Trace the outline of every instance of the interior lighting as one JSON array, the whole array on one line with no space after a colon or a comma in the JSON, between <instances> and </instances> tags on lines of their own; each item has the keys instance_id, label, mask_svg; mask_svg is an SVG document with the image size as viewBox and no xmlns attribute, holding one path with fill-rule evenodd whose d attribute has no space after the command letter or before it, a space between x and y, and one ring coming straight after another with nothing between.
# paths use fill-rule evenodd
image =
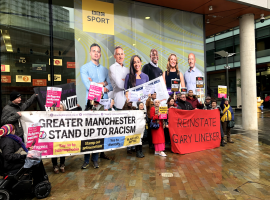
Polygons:
<instances>
[{"instance_id":1,"label":"interior lighting","mask_svg":"<svg viewBox=\"0 0 270 200\"><path fill-rule=\"evenodd\" d=\"M145 17L145 19L150 19L150 17Z\"/></svg>"}]
</instances>

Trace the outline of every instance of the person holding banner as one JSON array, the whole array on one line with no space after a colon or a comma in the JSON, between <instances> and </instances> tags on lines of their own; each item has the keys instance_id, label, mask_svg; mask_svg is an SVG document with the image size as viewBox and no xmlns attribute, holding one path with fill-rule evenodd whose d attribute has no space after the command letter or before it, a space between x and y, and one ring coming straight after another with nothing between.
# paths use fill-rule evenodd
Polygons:
<instances>
[{"instance_id":1,"label":"person holding banner","mask_svg":"<svg viewBox=\"0 0 270 200\"><path fill-rule=\"evenodd\" d=\"M160 102L158 99L155 99L154 102L154 107L151 108L150 113L150 117L153 123L154 122L155 122L160 125L158 129L153 129L151 130L152 136L152 141L154 145L155 149L155 155L159 155L163 157L164 157L168 156L163 152L165 149L165 145L164 126L165 124L162 119L159 119L160 114L159 110Z\"/></svg>"},{"instance_id":2,"label":"person holding banner","mask_svg":"<svg viewBox=\"0 0 270 200\"><path fill-rule=\"evenodd\" d=\"M135 55L131 57L130 64L130 73L126 75L124 88L127 89L140 85L149 81L149 77L145 73L141 72L141 64L142 66L141 58L137 55Z\"/></svg>"},{"instance_id":3,"label":"person holding banner","mask_svg":"<svg viewBox=\"0 0 270 200\"><path fill-rule=\"evenodd\" d=\"M20 122L21 115L20 111L24 111L32 105L36 99L37 95L38 94L33 94L25 103L21 104L21 95L19 92L13 91L15 92L11 92L10 97L10 101L8 101L8 104L3 108L1 118L1 125L8 124L13 124L15 127L16 132L15 134L20 137L21 137L24 142L23 136L24 132L22 127L21 124L21 120Z\"/></svg>"},{"instance_id":4,"label":"person holding banner","mask_svg":"<svg viewBox=\"0 0 270 200\"><path fill-rule=\"evenodd\" d=\"M109 75L113 89L113 91L109 92L113 94L112 95L110 94L113 99L115 99L115 107L118 109L122 109L126 99L124 93L125 76L129 73L129 69L126 67L123 64L125 56L123 48L120 46L116 46L114 52L114 57L116 62L112 65L110 66L109 71Z\"/></svg>"},{"instance_id":5,"label":"person holding banner","mask_svg":"<svg viewBox=\"0 0 270 200\"><path fill-rule=\"evenodd\" d=\"M146 106L148 121L148 126L149 128L150 116L150 111L153 106L154 108L154 101L156 98L156 92L152 93L154 94L150 94L149 93L148 98L146 101ZM153 146L152 139L151 130L152 129L148 128L148 132L147 136L149 145L149 148L151 149L155 148Z\"/></svg>"},{"instance_id":6,"label":"person holding banner","mask_svg":"<svg viewBox=\"0 0 270 200\"><path fill-rule=\"evenodd\" d=\"M136 148L136 157L141 158L145 157L142 151L142 145L138 145L134 148ZM144 103L142 102L137 102L137 105L138 109L136 110L144 110ZM145 130L146 132L146 129Z\"/></svg>"},{"instance_id":7,"label":"person holding banner","mask_svg":"<svg viewBox=\"0 0 270 200\"><path fill-rule=\"evenodd\" d=\"M151 49L150 54L150 59L151 61L149 63L144 65L142 69L142 72L148 75L149 77L149 81L150 81L160 76L162 76L162 71L158 66L158 58L159 60L158 51L155 49Z\"/></svg>"},{"instance_id":8,"label":"person holding banner","mask_svg":"<svg viewBox=\"0 0 270 200\"><path fill-rule=\"evenodd\" d=\"M234 143L231 139L231 130L230 121L234 121L234 113L232 108L229 104L229 99L225 99L223 96L222 99L220 106L222 110L223 114L221 118L222 127L224 132L227 136L227 142L230 143Z\"/></svg>"},{"instance_id":9,"label":"person holding banner","mask_svg":"<svg viewBox=\"0 0 270 200\"><path fill-rule=\"evenodd\" d=\"M189 69L185 72L184 76L185 84L187 88L188 92L190 90L192 90L194 94L198 94L196 92L196 77L201 76L202 76L202 72L195 66L196 60L195 55L194 53L190 53L188 56Z\"/></svg>"},{"instance_id":10,"label":"person holding banner","mask_svg":"<svg viewBox=\"0 0 270 200\"><path fill-rule=\"evenodd\" d=\"M187 110L192 110L194 109L192 105L190 105L192 104L186 101L186 96L185 94L181 94L180 96L180 100L178 102L178 107L177 107L178 109Z\"/></svg>"},{"instance_id":11,"label":"person holding banner","mask_svg":"<svg viewBox=\"0 0 270 200\"><path fill-rule=\"evenodd\" d=\"M101 57L101 49L99 45L95 43L94 43L90 46L90 50L91 62L87 63L80 68L81 79L86 89L86 102L87 104L87 100L90 86L91 82L94 82L102 85L103 87L103 91L104 93L103 98L106 99L108 98L108 92L113 90L110 80L109 75L108 69L99 64L99 61Z\"/></svg>"},{"instance_id":12,"label":"person holding banner","mask_svg":"<svg viewBox=\"0 0 270 200\"><path fill-rule=\"evenodd\" d=\"M193 90L189 90L188 95L186 98L186 101L190 103L193 107L195 109L202 109L203 107L203 103L202 105L196 97L196 95L193 95Z\"/></svg>"},{"instance_id":13,"label":"person holding banner","mask_svg":"<svg viewBox=\"0 0 270 200\"><path fill-rule=\"evenodd\" d=\"M178 60L176 54L170 54L169 58L168 59L167 67L167 71L164 71L163 74L164 84L165 82L168 91L171 92L171 80L174 79L179 79L180 81L181 87L185 87L185 83L183 74L179 71L178 64Z\"/></svg>"},{"instance_id":14,"label":"person holding banner","mask_svg":"<svg viewBox=\"0 0 270 200\"><path fill-rule=\"evenodd\" d=\"M209 96L207 96L205 100L204 108L202 109L207 110L211 110L211 97Z\"/></svg>"}]
</instances>

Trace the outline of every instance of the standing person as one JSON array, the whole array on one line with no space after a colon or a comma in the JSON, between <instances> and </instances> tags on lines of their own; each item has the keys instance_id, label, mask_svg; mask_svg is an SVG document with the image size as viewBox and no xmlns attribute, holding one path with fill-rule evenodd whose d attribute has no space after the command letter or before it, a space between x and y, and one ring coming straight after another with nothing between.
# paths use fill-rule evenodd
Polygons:
<instances>
[{"instance_id":1,"label":"standing person","mask_svg":"<svg viewBox=\"0 0 270 200\"><path fill-rule=\"evenodd\" d=\"M173 97L169 97L169 99L167 101L168 112L167 115L167 119L164 120L164 121L166 125L164 129L165 139L166 144L171 144L171 142L170 137L168 123L169 125L169 117L168 119L169 113L169 109L172 108L177 108L177 104L176 106L175 101Z\"/></svg>"},{"instance_id":2,"label":"standing person","mask_svg":"<svg viewBox=\"0 0 270 200\"><path fill-rule=\"evenodd\" d=\"M230 143L234 143L231 139L231 128L227 126L230 121L234 121L234 114L233 110L229 104L229 100L222 97L222 100L220 106L222 110L223 114L221 118L222 126L224 134L228 135L227 136L227 142Z\"/></svg>"},{"instance_id":3,"label":"standing person","mask_svg":"<svg viewBox=\"0 0 270 200\"><path fill-rule=\"evenodd\" d=\"M196 92L196 77L198 76L202 76L203 73L195 66L196 61L195 54L191 53L188 56L189 69L185 72L184 76L185 84L187 88L187 91L192 90L194 94L198 94Z\"/></svg>"},{"instance_id":4,"label":"standing person","mask_svg":"<svg viewBox=\"0 0 270 200\"><path fill-rule=\"evenodd\" d=\"M33 94L26 102L22 104L21 101L21 95L19 92L13 91L10 95L10 100L9 100L7 105L3 108L2 112L1 121L1 125L8 124L13 124L15 128L15 134L20 137L24 142L23 136L24 132L20 121L21 113L20 111L24 111L32 105L36 99L36 98L38 94Z\"/></svg>"},{"instance_id":5,"label":"standing person","mask_svg":"<svg viewBox=\"0 0 270 200\"><path fill-rule=\"evenodd\" d=\"M194 109L199 109L203 108L203 103L202 105L196 97L196 95L193 95L193 90L189 90L188 95L186 99L187 102L191 103L191 105L192 105Z\"/></svg>"},{"instance_id":6,"label":"standing person","mask_svg":"<svg viewBox=\"0 0 270 200\"><path fill-rule=\"evenodd\" d=\"M95 43L94 43L90 46L90 50L91 62L87 63L80 68L81 79L86 89L86 102L87 104L87 100L90 86L91 82L94 82L103 85L103 89L104 93L103 97L104 99L108 99L108 92L113 90L111 89L113 89L110 81L108 69L102 66L99 62L99 61L101 57L101 49L99 45Z\"/></svg>"},{"instance_id":7,"label":"standing person","mask_svg":"<svg viewBox=\"0 0 270 200\"><path fill-rule=\"evenodd\" d=\"M165 141L163 125L163 120L158 118L160 114L159 109L160 101L157 99L155 99L154 102L154 107L151 108L150 113L150 118L154 121L159 124L159 128L157 129L153 129L151 130L153 143L155 147L155 155L159 155L164 157L167 156L163 151L165 150Z\"/></svg>"},{"instance_id":8,"label":"standing person","mask_svg":"<svg viewBox=\"0 0 270 200\"><path fill-rule=\"evenodd\" d=\"M147 131L148 131L147 135L149 147L151 149L155 148L154 147L152 141L151 129L149 128L150 124L149 125L150 121L150 111L153 106L154 108L154 101L156 98L156 92L152 93L154 94L150 94L149 93L148 98L146 101L146 106L147 114L148 120L147 118L148 123L148 127Z\"/></svg>"},{"instance_id":9,"label":"standing person","mask_svg":"<svg viewBox=\"0 0 270 200\"><path fill-rule=\"evenodd\" d=\"M151 49L150 54L150 59L151 61L147 64L144 65L142 69L142 72L149 76L149 81L150 81L160 76L162 76L162 71L158 66L158 58L159 60L158 51L155 49Z\"/></svg>"},{"instance_id":10,"label":"standing person","mask_svg":"<svg viewBox=\"0 0 270 200\"><path fill-rule=\"evenodd\" d=\"M136 157L141 158L145 157L142 151L142 145L137 145L136 148ZM137 102L138 110L144 110L144 103L142 102ZM145 130L146 132L146 129Z\"/></svg>"},{"instance_id":11,"label":"standing person","mask_svg":"<svg viewBox=\"0 0 270 200\"><path fill-rule=\"evenodd\" d=\"M211 110L218 109L220 113L220 118L221 118L223 114L222 110L218 104L217 106L217 102L214 98L214 101L213 99L211 103L212 107L211 105ZM221 141L220 146L223 146L224 147L226 143L224 140L224 133L222 127L221 120L220 122L220 127L221 137Z\"/></svg>"},{"instance_id":12,"label":"standing person","mask_svg":"<svg viewBox=\"0 0 270 200\"><path fill-rule=\"evenodd\" d=\"M141 64L142 66L141 58L137 55L135 55L131 57L130 64L130 73L126 75L124 88L127 89L134 87L135 87L149 81L149 77L145 73L141 72Z\"/></svg>"},{"instance_id":13,"label":"standing person","mask_svg":"<svg viewBox=\"0 0 270 200\"><path fill-rule=\"evenodd\" d=\"M205 100L204 108L202 109L207 110L211 110L211 97L209 96L207 96Z\"/></svg>"},{"instance_id":14,"label":"standing person","mask_svg":"<svg viewBox=\"0 0 270 200\"><path fill-rule=\"evenodd\" d=\"M57 158L51 158L51 159L53 166L53 170L55 174L59 174L59 169L63 174L65 171L65 157L63 156L61 157L60 158L60 167L59 167L57 162ZM57 111L65 111L67 110L65 104L61 103L60 102L60 106L57 109Z\"/></svg>"},{"instance_id":15,"label":"standing person","mask_svg":"<svg viewBox=\"0 0 270 200\"><path fill-rule=\"evenodd\" d=\"M109 71L109 75L112 87L113 87L112 95L110 94L115 101L115 107L118 109L122 109L126 99L126 98L124 94L125 87L124 89L125 79L126 75L129 73L129 69L128 68L124 66L124 60L125 56L123 48L120 46L116 46L114 52L114 57L116 62L112 65L110 66Z\"/></svg>"},{"instance_id":16,"label":"standing person","mask_svg":"<svg viewBox=\"0 0 270 200\"><path fill-rule=\"evenodd\" d=\"M194 109L192 105L188 102L186 100L186 96L185 94L181 94L180 97L180 99L177 105L179 106L177 107L178 109L187 110L192 110Z\"/></svg>"},{"instance_id":17,"label":"standing person","mask_svg":"<svg viewBox=\"0 0 270 200\"><path fill-rule=\"evenodd\" d=\"M167 67L167 71L164 71L163 74L164 83L166 84L167 89L170 94L171 92L171 80L174 79L179 79L180 81L181 87L185 87L185 83L183 74L179 71L178 64L178 60L176 55L171 53L168 59Z\"/></svg>"}]
</instances>

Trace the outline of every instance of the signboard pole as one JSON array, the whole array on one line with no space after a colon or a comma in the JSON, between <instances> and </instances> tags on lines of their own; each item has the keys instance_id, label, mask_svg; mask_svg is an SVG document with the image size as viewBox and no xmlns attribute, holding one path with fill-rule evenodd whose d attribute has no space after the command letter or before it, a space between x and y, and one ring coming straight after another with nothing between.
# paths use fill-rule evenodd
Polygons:
<instances>
[{"instance_id":1,"label":"signboard pole","mask_svg":"<svg viewBox=\"0 0 270 200\"><path fill-rule=\"evenodd\" d=\"M229 70L228 61L228 57L226 57L226 72L227 86L227 98L229 98L229 79L228 68Z\"/></svg>"}]
</instances>

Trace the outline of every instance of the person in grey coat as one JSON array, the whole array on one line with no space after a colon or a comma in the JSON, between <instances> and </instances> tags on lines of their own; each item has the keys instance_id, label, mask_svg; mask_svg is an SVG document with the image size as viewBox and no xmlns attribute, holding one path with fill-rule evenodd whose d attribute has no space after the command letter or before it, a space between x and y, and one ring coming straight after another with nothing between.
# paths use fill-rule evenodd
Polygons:
<instances>
[{"instance_id":1,"label":"person in grey coat","mask_svg":"<svg viewBox=\"0 0 270 200\"><path fill-rule=\"evenodd\" d=\"M15 127L15 134L23 139L23 130L20 119L21 115L20 111L23 111L30 107L36 99L37 95L38 94L33 94L26 102L22 104L21 101L21 95L19 92L13 91L15 92L11 92L10 96L10 100L7 105L3 108L1 118L1 125L9 124L13 124Z\"/></svg>"}]
</instances>

